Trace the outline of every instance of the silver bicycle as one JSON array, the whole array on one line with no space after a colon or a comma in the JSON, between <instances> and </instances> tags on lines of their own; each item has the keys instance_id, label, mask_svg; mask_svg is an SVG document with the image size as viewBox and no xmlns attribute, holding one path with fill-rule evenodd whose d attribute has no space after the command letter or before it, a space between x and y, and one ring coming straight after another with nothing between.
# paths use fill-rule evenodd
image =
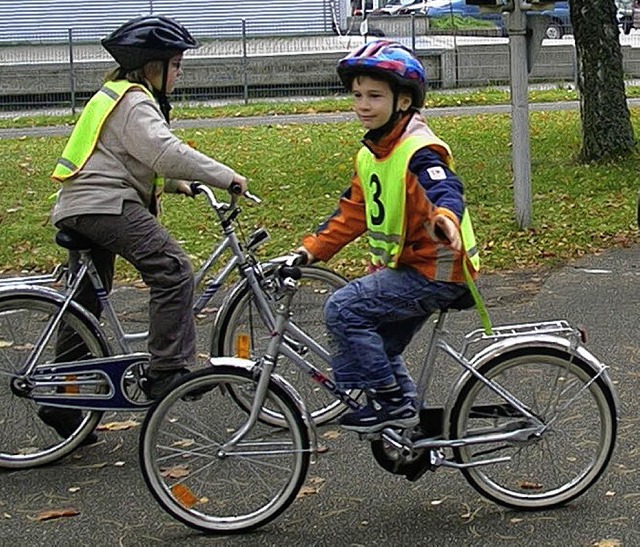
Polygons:
<instances>
[{"instance_id":1,"label":"silver bicycle","mask_svg":"<svg viewBox=\"0 0 640 547\"><path fill-rule=\"evenodd\" d=\"M48 464L63 457L80 445L99 423L104 411L145 411L151 403L143 396L140 386L148 360L148 354L135 351L134 343L146 340L147 332L127 333L117 311L106 292L91 258L90 242L77 235L59 232L56 239L60 246L80 252L81 264L78 273L66 272L66 288L59 290L48 286L65 277L65 272L59 269L51 275L5 279L0 285L0 422L3 432L0 444L0 467L16 469ZM276 305L278 281L273 277L284 258L260 261L255 250L269 238L267 232L260 228L242 242L236 232L237 218L240 212L237 196L232 196L230 203L220 202L208 186L196 184L194 190L205 195L220 224L224 236L195 276L204 287L196 298L193 311L198 316L231 277L236 276L213 320L206 355L229 355L249 358L262 352L275 324L273 309ZM344 278L324 268L308 267L302 269L301 288L293 304L297 328L319 340L324 336L323 304L329 294L346 283ZM319 390L294 366L282 372L306 396L313 420L323 424L339 415L346 407ZM38 418L38 410L44 406L80 409L84 418L75 431L65 439ZM88 275L103 309L102 323L72 299L82 281ZM265 419L277 424L283 420L276 410L265 409ZM211 280L205 281L214 264L218 264L224 254L226 258ZM239 391L235 396L239 405L252 405ZM305 352L303 346L296 346L296 353Z\"/></svg>"},{"instance_id":2,"label":"silver bicycle","mask_svg":"<svg viewBox=\"0 0 640 547\"><path fill-rule=\"evenodd\" d=\"M413 481L441 467L458 468L474 489L495 503L522 510L546 509L564 504L586 492L608 467L616 439L618 405L607 367L585 348L581 332L564 321L539 322L475 330L464 337L460 351L449 343L444 326L450 310L440 310L427 350L417 387L422 405L430 391L437 354L444 354L463 369L443 406L422 408L419 427L410 431L389 429L368 437L375 461L388 471ZM248 531L272 521L294 501L305 480L311 457L317 452L316 429L303 400L277 371L282 355L305 371L312 368L299 346L328 361L329 357L319 344L292 324L290 307L301 271L292 263L278 267L280 295L275 328L265 353L257 361L219 357L211 360L213 366L185 377L181 383L154 404L145 417L140 437L140 464L146 484L161 507L186 525L205 532L229 534ZM313 373L318 385L352 410L360 407L357 399L338 389L326 375ZM468 296L452 304L449 309L464 309L474 304ZM275 426L267 415L276 410L283 422ZM238 404L238 394L249 403Z\"/></svg>"}]
</instances>

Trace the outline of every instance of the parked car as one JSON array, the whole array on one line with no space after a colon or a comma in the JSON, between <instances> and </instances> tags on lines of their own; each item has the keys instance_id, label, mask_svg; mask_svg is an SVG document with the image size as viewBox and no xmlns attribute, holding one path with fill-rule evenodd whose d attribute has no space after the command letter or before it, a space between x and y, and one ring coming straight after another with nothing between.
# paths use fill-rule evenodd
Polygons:
<instances>
[{"instance_id":1,"label":"parked car","mask_svg":"<svg viewBox=\"0 0 640 547\"><path fill-rule=\"evenodd\" d=\"M634 19L633 15L634 9L634 0L615 0L617 11L617 20L622 29L625 34L629 34L634 25Z\"/></svg>"},{"instance_id":2,"label":"parked car","mask_svg":"<svg viewBox=\"0 0 640 547\"><path fill-rule=\"evenodd\" d=\"M569 1L560 1L554 3L554 7L549 10L544 10L540 12L540 14L549 18L549 22L545 34L546 38L551 39L559 39L568 34L573 34L573 31L570 19L569 5Z\"/></svg>"},{"instance_id":3,"label":"parked car","mask_svg":"<svg viewBox=\"0 0 640 547\"><path fill-rule=\"evenodd\" d=\"M640 28L640 0L634 0L633 3L633 27L636 28Z\"/></svg>"},{"instance_id":4,"label":"parked car","mask_svg":"<svg viewBox=\"0 0 640 547\"><path fill-rule=\"evenodd\" d=\"M391 0L381 8L372 11L372 15L393 15L399 13L403 9L413 4L420 3L420 0Z\"/></svg>"},{"instance_id":5,"label":"parked car","mask_svg":"<svg viewBox=\"0 0 640 547\"><path fill-rule=\"evenodd\" d=\"M363 4L361 0L351 0L352 14L354 16L363 16L363 9L362 11ZM373 9L373 0L366 0L364 6L366 10L367 14L370 14Z\"/></svg>"},{"instance_id":6,"label":"parked car","mask_svg":"<svg viewBox=\"0 0 640 547\"><path fill-rule=\"evenodd\" d=\"M400 12L406 14L423 14L430 18L435 18L456 16L468 18L474 18L480 20L491 21L504 33L504 25L502 15L499 11L492 12L486 11L482 11L479 6L467 4L465 0L426 0L406 7Z\"/></svg>"},{"instance_id":7,"label":"parked car","mask_svg":"<svg viewBox=\"0 0 640 547\"><path fill-rule=\"evenodd\" d=\"M417 14L425 15L427 7L434 2L442 1L440 0L422 0L403 7L398 11L398 14L404 15ZM444 0L448 3L450 0Z\"/></svg>"}]
</instances>

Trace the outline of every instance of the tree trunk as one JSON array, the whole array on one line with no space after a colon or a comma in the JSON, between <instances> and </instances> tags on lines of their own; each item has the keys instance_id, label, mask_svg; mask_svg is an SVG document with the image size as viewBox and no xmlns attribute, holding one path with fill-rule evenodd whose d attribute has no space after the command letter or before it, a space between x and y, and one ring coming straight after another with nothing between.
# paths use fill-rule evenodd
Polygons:
<instances>
[{"instance_id":1,"label":"tree trunk","mask_svg":"<svg viewBox=\"0 0 640 547\"><path fill-rule=\"evenodd\" d=\"M622 57L614 0L570 0L570 15L574 31L578 68L577 72L583 140L580 156L582 161L592 161L623 156L630 152L635 146L634 134L626 99L623 74Z\"/></svg>"}]
</instances>

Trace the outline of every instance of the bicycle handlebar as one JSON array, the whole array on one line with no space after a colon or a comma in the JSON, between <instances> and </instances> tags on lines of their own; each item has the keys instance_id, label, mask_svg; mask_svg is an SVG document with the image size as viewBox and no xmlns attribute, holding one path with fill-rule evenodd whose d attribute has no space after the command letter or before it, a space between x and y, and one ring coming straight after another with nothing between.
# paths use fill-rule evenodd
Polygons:
<instances>
[{"instance_id":1,"label":"bicycle handlebar","mask_svg":"<svg viewBox=\"0 0 640 547\"><path fill-rule=\"evenodd\" d=\"M210 187L203 183L195 181L191 183L190 187L191 191L194 196L201 193L205 194L212 208L218 209L228 204L226 204L218 201L213 191ZM241 186L236 183L232 183L228 190L231 196L231 204L233 205L237 200L238 196L242 195L246 198L258 204L262 202L260 198L253 194L247 191L243 194L241 194Z\"/></svg>"}]
</instances>

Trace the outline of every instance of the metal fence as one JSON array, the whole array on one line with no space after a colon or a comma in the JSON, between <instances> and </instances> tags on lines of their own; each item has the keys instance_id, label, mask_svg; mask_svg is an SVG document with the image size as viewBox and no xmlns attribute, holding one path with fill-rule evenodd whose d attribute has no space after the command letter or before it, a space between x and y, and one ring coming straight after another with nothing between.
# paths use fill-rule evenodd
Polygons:
<instances>
[{"instance_id":1,"label":"metal fence","mask_svg":"<svg viewBox=\"0 0 640 547\"><path fill-rule=\"evenodd\" d=\"M330 95L343 92L334 68L338 59L373 36L360 34L359 22L352 20L348 28L318 36L282 36L277 25L257 31L249 20L241 22L238 39L213 34L197 36L203 45L198 50L186 52L185 72L173 101L204 102L249 101L274 97ZM42 35L29 44L0 46L0 111L12 113L17 110L61 108L73 112L100 86L105 74L114 66L112 60L95 39L90 40L81 32L71 28L65 33ZM426 18L389 17L385 20L370 21L369 32L396 39L413 48L426 65L431 87L444 89L499 85L507 85L509 81L509 40L494 29L481 28L455 32L434 31ZM531 83L544 82L559 85L575 81L575 51L572 36L559 40L546 40L529 79ZM640 32L622 36L626 72L629 77L640 77Z\"/></svg>"}]
</instances>

